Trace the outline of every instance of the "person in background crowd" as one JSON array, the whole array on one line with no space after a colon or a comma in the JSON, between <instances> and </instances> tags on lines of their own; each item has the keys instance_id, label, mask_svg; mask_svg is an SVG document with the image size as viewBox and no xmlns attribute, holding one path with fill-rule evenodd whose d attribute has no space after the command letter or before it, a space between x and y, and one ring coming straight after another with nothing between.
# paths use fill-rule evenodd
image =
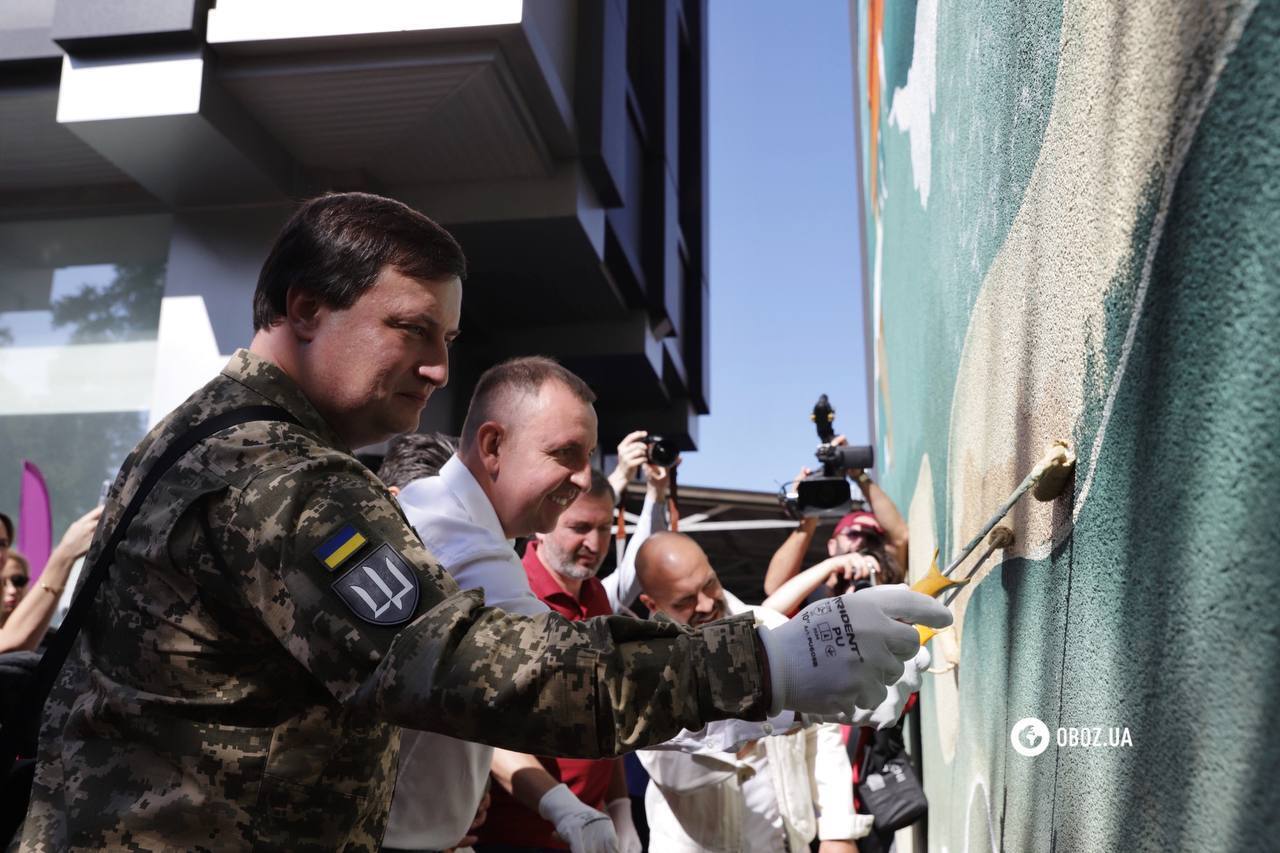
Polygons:
<instances>
[{"instance_id":1,"label":"person in background crowd","mask_svg":"<svg viewBox=\"0 0 1280 853\"><path fill-rule=\"evenodd\" d=\"M734 752L687 754L642 749L637 755L652 778L645 797L651 849L668 853L771 853L782 850L804 850L816 836L821 853L855 853L854 839L866 835L871 819L855 814L849 782L852 770L837 725L794 726L788 731L753 741ZM643 592L639 599L654 614L662 614L682 624L699 625L750 611L764 626L783 623L787 617L768 607L749 607L722 587L704 552L690 536L665 531L649 538L637 556L637 572Z\"/></svg>"},{"instance_id":2,"label":"person in background crowd","mask_svg":"<svg viewBox=\"0 0 1280 853\"><path fill-rule=\"evenodd\" d=\"M585 813L589 820L582 834L583 845L571 845L575 853L639 853L642 844L634 826L622 760L614 759L539 758L525 753L496 749L491 770L500 787L494 790L489 822L479 831L478 851L534 851L570 848L557 833L561 824ZM544 604L572 621L615 612L603 583L595 577L610 548L616 495L610 481L593 468L589 487L564 511L551 533L539 534L525 548L523 564L530 588ZM612 824L614 839L599 819L606 816ZM643 536L637 535L628 546L632 555ZM660 476L650 472L651 483Z\"/></svg>"},{"instance_id":3,"label":"person in background crowd","mask_svg":"<svg viewBox=\"0 0 1280 853\"><path fill-rule=\"evenodd\" d=\"M630 536L624 540L620 537L616 569L602 580L614 613L634 615L630 608L640 591L634 569L635 555L645 539L652 533L667 529L666 499L672 475L670 470L647 462L648 445L645 440L648 435L647 430L636 430L624 437L617 447L617 461L614 469L607 477L616 498L616 505L621 505L627 488L633 483L637 472L644 471L645 498L639 515ZM676 468L681 463L678 456L670 469Z\"/></svg>"},{"instance_id":4,"label":"person in background crowd","mask_svg":"<svg viewBox=\"0 0 1280 853\"><path fill-rule=\"evenodd\" d=\"M0 590L3 594L3 598L0 602L0 626L2 626L27 592L30 579L29 560L15 549L7 549L7 556L0 556Z\"/></svg>"},{"instance_id":5,"label":"person in background crowd","mask_svg":"<svg viewBox=\"0 0 1280 853\"><path fill-rule=\"evenodd\" d=\"M11 574L7 565L9 556L15 544L15 528L11 518L7 514L0 512L0 569L5 573L0 592L3 596L2 610L0 610L0 626L25 594L29 570L24 567L20 574ZM23 558L24 566L27 561ZM10 576L15 579L10 581Z\"/></svg>"},{"instance_id":6,"label":"person in background crowd","mask_svg":"<svg viewBox=\"0 0 1280 853\"><path fill-rule=\"evenodd\" d=\"M853 584L866 579L878 584L902 582L906 577L909 537L907 524L891 499L862 469L851 469L846 474L857 483L870 510L856 511L847 514L839 520L827 544L828 555L861 554L868 558L859 562L854 571ZM766 595L770 595L800 571L803 561L817 528L818 518L809 517L803 519L772 557L765 576L764 587ZM847 443L844 436L837 436L832 443L838 445ZM808 476L811 472L805 467L799 477Z\"/></svg>"},{"instance_id":7,"label":"person in background crowd","mask_svg":"<svg viewBox=\"0 0 1280 853\"><path fill-rule=\"evenodd\" d=\"M609 482L619 503L622 499L626 489L636 474L646 463L648 450L648 446L645 440L648 434L647 430L637 430L626 435L617 447L617 459L615 467L608 477Z\"/></svg>"},{"instance_id":8,"label":"person in background crowd","mask_svg":"<svg viewBox=\"0 0 1280 853\"><path fill-rule=\"evenodd\" d=\"M443 466L457 451L458 438L440 433L408 433L396 437L391 440L378 470L378 476L386 485L392 495L398 496L403 488L415 480L437 476Z\"/></svg>"},{"instance_id":9,"label":"person in background crowd","mask_svg":"<svg viewBox=\"0 0 1280 853\"><path fill-rule=\"evenodd\" d=\"M35 587L31 589L29 565L26 559L7 547L3 570L4 586L4 614L0 624L0 652L35 650L42 641L62 595L75 561L87 552L103 509L100 505L70 525L53 551ZM5 523L5 536L12 526ZM11 591L13 604L10 608Z\"/></svg>"}]
</instances>

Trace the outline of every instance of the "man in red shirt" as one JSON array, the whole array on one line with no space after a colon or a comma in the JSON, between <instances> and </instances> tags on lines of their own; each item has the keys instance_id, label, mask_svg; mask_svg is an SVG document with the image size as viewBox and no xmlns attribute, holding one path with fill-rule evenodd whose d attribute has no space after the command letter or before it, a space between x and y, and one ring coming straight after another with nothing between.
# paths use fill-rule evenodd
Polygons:
<instances>
[{"instance_id":1,"label":"man in red shirt","mask_svg":"<svg viewBox=\"0 0 1280 853\"><path fill-rule=\"evenodd\" d=\"M486 823L480 830L476 851L570 849L576 853L637 852L642 848L632 820L622 761L615 759L540 758L497 748L493 762L493 800ZM560 517L554 530L529 542L522 561L533 593L549 607L572 621L613 613L604 586L595 576L610 548L615 492L604 475L593 469L590 489L580 495ZM596 810L598 827L583 821L583 814ZM570 838L563 838L557 826L573 827ZM604 821L611 821L613 833L608 832ZM616 832L617 848L611 845Z\"/></svg>"}]
</instances>

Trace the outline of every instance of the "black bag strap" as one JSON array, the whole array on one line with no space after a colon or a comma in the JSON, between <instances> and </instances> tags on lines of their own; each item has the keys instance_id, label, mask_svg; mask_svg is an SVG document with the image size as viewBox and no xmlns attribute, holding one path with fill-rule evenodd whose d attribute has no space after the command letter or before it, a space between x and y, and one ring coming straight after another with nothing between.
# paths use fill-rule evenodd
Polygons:
<instances>
[{"instance_id":1,"label":"black bag strap","mask_svg":"<svg viewBox=\"0 0 1280 853\"><path fill-rule=\"evenodd\" d=\"M50 641L28 688L27 713L38 721L42 714L42 709L88 615L116 551L144 501L169 468L197 444L220 431L248 422L261 421L282 421L300 425L296 417L280 406L258 405L233 409L196 424L172 442L147 473L85 578L62 623ZM0 731L0 761L9 762L21 749L22 713L13 713Z\"/></svg>"}]
</instances>

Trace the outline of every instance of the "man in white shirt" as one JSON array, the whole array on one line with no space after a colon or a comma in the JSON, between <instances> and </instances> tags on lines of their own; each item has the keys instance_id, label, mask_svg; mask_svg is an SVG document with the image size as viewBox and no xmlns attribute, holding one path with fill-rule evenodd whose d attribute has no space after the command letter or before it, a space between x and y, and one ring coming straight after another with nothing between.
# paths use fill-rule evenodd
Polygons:
<instances>
[{"instance_id":1,"label":"man in white shirt","mask_svg":"<svg viewBox=\"0 0 1280 853\"><path fill-rule=\"evenodd\" d=\"M561 513L590 485L589 459L597 441L593 393L580 379L551 360L537 357L511 360L486 372L477 384L464 426L458 454L441 467L440 476L411 483L398 495L410 523L462 589L484 589L486 604L519 614L541 614L547 607L534 596L513 546L515 537L550 531ZM793 706L826 714L852 710L857 697L872 697L877 705L903 664L918 648L917 636L894 618L950 624L948 611L925 597L910 593L874 604L869 598L849 605L850 616L860 624L860 660L844 654L810 664L800 624L756 631L763 652L768 658L772 714ZM421 778L397 785L395 801L406 797L410 806L427 798L449 798L448 809L435 809L434 826L396 825L396 802L383 848L428 850L447 847L463 835L482 797L491 751L488 747L457 742L449 746L420 740L409 748L449 774L447 785ZM558 801L555 813L546 815L573 850L610 850L617 845L609 816L585 806L579 809Z\"/></svg>"},{"instance_id":2,"label":"man in white shirt","mask_svg":"<svg viewBox=\"0 0 1280 853\"><path fill-rule=\"evenodd\" d=\"M548 609L530 590L523 566L514 549L515 542L473 470L486 470L474 443L436 468L410 458L389 458L380 474L395 491L408 519L462 589L483 588L487 605L530 616ZM400 770L383 849L442 850L471 837L467 835L487 786L493 748L433 733L406 730L402 733ZM615 832L604 814L578 801L562 784L546 792L543 809L575 853L612 850L616 844ZM616 570L603 583L615 610L621 602L633 600L637 590L633 566L634 554L654 525L654 513L661 517L661 490L649 487L639 526ZM521 413L521 432L550 437L571 438L556 422L565 420L563 413L578 409L567 390L550 381L539 392L539 400ZM407 435L395 449L398 456L438 459L444 446L439 438ZM508 467L508 482L523 478L521 467ZM561 511L559 496L570 494L562 490L549 499ZM530 758L530 768L542 769L536 759ZM511 502L500 499L496 503L510 507ZM511 516L528 515L511 509Z\"/></svg>"},{"instance_id":3,"label":"man in white shirt","mask_svg":"<svg viewBox=\"0 0 1280 853\"><path fill-rule=\"evenodd\" d=\"M476 819L483 820L489 769L485 755L491 748L432 732L404 729L402 734L397 782L383 845L383 850L445 850L470 843ZM378 475L397 498L412 483L425 483L427 478L436 478L456 451L456 439L438 434L414 434L399 436L391 442Z\"/></svg>"}]
</instances>

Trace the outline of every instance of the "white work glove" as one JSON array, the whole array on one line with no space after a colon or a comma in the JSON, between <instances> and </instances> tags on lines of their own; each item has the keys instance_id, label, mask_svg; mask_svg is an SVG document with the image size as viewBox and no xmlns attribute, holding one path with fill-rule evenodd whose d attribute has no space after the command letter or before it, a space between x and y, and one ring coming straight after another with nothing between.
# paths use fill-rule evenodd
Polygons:
<instances>
[{"instance_id":1,"label":"white work glove","mask_svg":"<svg viewBox=\"0 0 1280 853\"><path fill-rule=\"evenodd\" d=\"M538 812L542 817L555 825L557 833L564 842L570 845L572 853L618 853L618 842L610 816L584 804L562 783L549 790L539 801Z\"/></svg>"},{"instance_id":2,"label":"white work glove","mask_svg":"<svg viewBox=\"0 0 1280 853\"><path fill-rule=\"evenodd\" d=\"M773 629L757 628L768 659L772 691L771 717L785 708L808 715L833 716L854 707L875 709L888 697L886 688L904 675L904 661L914 658L921 647L914 623L939 629L952 624L952 613L940 603L903 585L881 585L813 603L787 622Z\"/></svg>"},{"instance_id":3,"label":"white work glove","mask_svg":"<svg viewBox=\"0 0 1280 853\"><path fill-rule=\"evenodd\" d=\"M922 673L928 669L932 658L926 647L921 646L915 657L905 663L902 677L886 689L886 697L875 709L854 708L851 713L842 712L834 715L801 715L802 722L807 725L814 723L835 723L854 726L874 726L880 730L896 724L911 694L919 690Z\"/></svg>"},{"instance_id":4,"label":"white work glove","mask_svg":"<svg viewBox=\"0 0 1280 853\"><path fill-rule=\"evenodd\" d=\"M606 808L611 819L617 836L619 853L642 853L642 844L633 821L630 798L622 797L607 803Z\"/></svg>"},{"instance_id":5,"label":"white work glove","mask_svg":"<svg viewBox=\"0 0 1280 853\"><path fill-rule=\"evenodd\" d=\"M872 712L866 725L873 725L879 730L895 725L900 718L903 710L910 696L920 688L922 673L927 670L932 659L926 647L921 646L915 657L905 663L903 676L894 684L888 687L885 700Z\"/></svg>"}]
</instances>

